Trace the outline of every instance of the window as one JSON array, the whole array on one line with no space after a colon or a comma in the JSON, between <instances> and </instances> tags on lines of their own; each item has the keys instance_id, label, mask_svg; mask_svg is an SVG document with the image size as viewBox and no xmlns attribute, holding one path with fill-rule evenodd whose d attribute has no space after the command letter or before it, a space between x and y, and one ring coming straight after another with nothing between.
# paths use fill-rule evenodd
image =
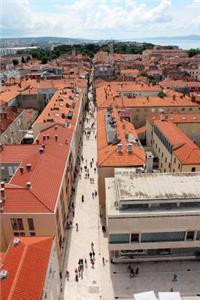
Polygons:
<instances>
[{"instance_id":1,"label":"window","mask_svg":"<svg viewBox=\"0 0 200 300\"><path fill-rule=\"evenodd\" d=\"M110 234L109 237L109 243L112 244L125 243L129 243L129 234Z\"/></svg>"},{"instance_id":2,"label":"window","mask_svg":"<svg viewBox=\"0 0 200 300\"><path fill-rule=\"evenodd\" d=\"M176 163L176 158L174 158L174 163Z\"/></svg>"},{"instance_id":3,"label":"window","mask_svg":"<svg viewBox=\"0 0 200 300\"><path fill-rule=\"evenodd\" d=\"M192 167L191 172L195 172L196 171L196 167Z\"/></svg>"},{"instance_id":4,"label":"window","mask_svg":"<svg viewBox=\"0 0 200 300\"><path fill-rule=\"evenodd\" d=\"M165 164L167 162L167 158L165 158Z\"/></svg>"},{"instance_id":5,"label":"window","mask_svg":"<svg viewBox=\"0 0 200 300\"><path fill-rule=\"evenodd\" d=\"M194 231L188 231L186 235L186 240L190 241L188 240L194 240Z\"/></svg>"},{"instance_id":6,"label":"window","mask_svg":"<svg viewBox=\"0 0 200 300\"><path fill-rule=\"evenodd\" d=\"M29 230L34 231L35 230L34 223L32 218L28 218L28 220L27 218Z\"/></svg>"},{"instance_id":7,"label":"window","mask_svg":"<svg viewBox=\"0 0 200 300\"><path fill-rule=\"evenodd\" d=\"M132 234L131 235L131 242L139 242L139 234L134 233Z\"/></svg>"},{"instance_id":8,"label":"window","mask_svg":"<svg viewBox=\"0 0 200 300\"><path fill-rule=\"evenodd\" d=\"M166 171L166 169L164 169L164 174Z\"/></svg>"},{"instance_id":9,"label":"window","mask_svg":"<svg viewBox=\"0 0 200 300\"><path fill-rule=\"evenodd\" d=\"M168 165L169 169L171 167L171 163L169 163Z\"/></svg>"},{"instance_id":10,"label":"window","mask_svg":"<svg viewBox=\"0 0 200 300\"><path fill-rule=\"evenodd\" d=\"M11 225L13 230L24 230L23 221L21 218L16 218L18 219L15 218L13 218L9 221L11 221Z\"/></svg>"},{"instance_id":11,"label":"window","mask_svg":"<svg viewBox=\"0 0 200 300\"><path fill-rule=\"evenodd\" d=\"M162 155L162 159L164 154L162 153L161 157Z\"/></svg>"},{"instance_id":12,"label":"window","mask_svg":"<svg viewBox=\"0 0 200 300\"><path fill-rule=\"evenodd\" d=\"M180 163L178 166L179 170L181 167Z\"/></svg>"},{"instance_id":13,"label":"window","mask_svg":"<svg viewBox=\"0 0 200 300\"><path fill-rule=\"evenodd\" d=\"M184 230L183 232L165 232L147 233L143 233L141 236L141 242L157 242L174 241L184 241L185 234Z\"/></svg>"}]
</instances>

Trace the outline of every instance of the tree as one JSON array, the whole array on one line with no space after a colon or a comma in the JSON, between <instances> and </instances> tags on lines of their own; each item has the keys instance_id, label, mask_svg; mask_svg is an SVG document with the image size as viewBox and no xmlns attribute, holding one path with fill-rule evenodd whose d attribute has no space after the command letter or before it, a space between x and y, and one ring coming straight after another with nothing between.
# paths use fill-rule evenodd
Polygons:
<instances>
[{"instance_id":1,"label":"tree","mask_svg":"<svg viewBox=\"0 0 200 300\"><path fill-rule=\"evenodd\" d=\"M48 61L48 57L44 56L41 58L41 64L46 64Z\"/></svg>"},{"instance_id":2,"label":"tree","mask_svg":"<svg viewBox=\"0 0 200 300\"><path fill-rule=\"evenodd\" d=\"M18 65L19 63L18 59L13 59L12 62L14 66Z\"/></svg>"},{"instance_id":3,"label":"tree","mask_svg":"<svg viewBox=\"0 0 200 300\"><path fill-rule=\"evenodd\" d=\"M158 94L158 97L163 98L166 96L166 95L167 94L162 91L161 90Z\"/></svg>"},{"instance_id":4,"label":"tree","mask_svg":"<svg viewBox=\"0 0 200 300\"><path fill-rule=\"evenodd\" d=\"M21 62L24 63L25 63L25 59L22 55Z\"/></svg>"},{"instance_id":5,"label":"tree","mask_svg":"<svg viewBox=\"0 0 200 300\"><path fill-rule=\"evenodd\" d=\"M187 51L189 57L190 57L200 54L200 49L199 48L195 49L191 48L191 49Z\"/></svg>"}]
</instances>

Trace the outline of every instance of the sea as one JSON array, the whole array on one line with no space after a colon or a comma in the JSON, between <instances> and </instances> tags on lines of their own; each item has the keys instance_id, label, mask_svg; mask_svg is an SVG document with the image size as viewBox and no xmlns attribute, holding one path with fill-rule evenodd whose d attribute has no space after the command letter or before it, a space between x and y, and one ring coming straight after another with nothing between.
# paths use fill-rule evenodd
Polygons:
<instances>
[{"instance_id":1,"label":"sea","mask_svg":"<svg viewBox=\"0 0 200 300\"><path fill-rule=\"evenodd\" d=\"M149 42L158 45L164 45L162 46L169 45L173 45L177 46L182 49L186 49L187 50L193 48L200 48L200 39L177 39L177 40L173 38L173 39L168 38L170 39L164 38L165 39L160 38L150 39L152 38L148 38L144 39L135 39L136 42Z\"/></svg>"}]
</instances>

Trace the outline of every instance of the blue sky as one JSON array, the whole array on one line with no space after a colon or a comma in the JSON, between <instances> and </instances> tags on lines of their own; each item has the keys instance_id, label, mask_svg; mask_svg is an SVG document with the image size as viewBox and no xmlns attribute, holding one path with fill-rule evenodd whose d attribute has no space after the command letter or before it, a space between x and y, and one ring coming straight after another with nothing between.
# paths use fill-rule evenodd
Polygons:
<instances>
[{"instance_id":1,"label":"blue sky","mask_svg":"<svg viewBox=\"0 0 200 300\"><path fill-rule=\"evenodd\" d=\"M41 36L58 36L99 39L131 39L143 37L172 36L194 34L200 34L200 0L1 0L1 23L0 28L2 37Z\"/></svg>"}]
</instances>

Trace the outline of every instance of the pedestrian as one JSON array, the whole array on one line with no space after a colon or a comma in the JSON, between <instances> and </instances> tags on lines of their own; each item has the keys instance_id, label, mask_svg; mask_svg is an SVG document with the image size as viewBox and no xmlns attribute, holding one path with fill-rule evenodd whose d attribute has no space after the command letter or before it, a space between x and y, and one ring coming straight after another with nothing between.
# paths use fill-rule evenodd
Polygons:
<instances>
[{"instance_id":1,"label":"pedestrian","mask_svg":"<svg viewBox=\"0 0 200 300\"><path fill-rule=\"evenodd\" d=\"M92 162L90 162L90 168L92 168Z\"/></svg>"},{"instance_id":2,"label":"pedestrian","mask_svg":"<svg viewBox=\"0 0 200 300\"><path fill-rule=\"evenodd\" d=\"M85 261L85 268L87 268L87 260L86 257L84 263Z\"/></svg>"},{"instance_id":3,"label":"pedestrian","mask_svg":"<svg viewBox=\"0 0 200 300\"><path fill-rule=\"evenodd\" d=\"M94 261L95 260L91 259L92 268L94 268Z\"/></svg>"},{"instance_id":4,"label":"pedestrian","mask_svg":"<svg viewBox=\"0 0 200 300\"><path fill-rule=\"evenodd\" d=\"M96 168L94 168L94 173L96 173Z\"/></svg>"},{"instance_id":5,"label":"pedestrian","mask_svg":"<svg viewBox=\"0 0 200 300\"><path fill-rule=\"evenodd\" d=\"M60 272L60 278L62 281L62 272Z\"/></svg>"},{"instance_id":6,"label":"pedestrian","mask_svg":"<svg viewBox=\"0 0 200 300\"><path fill-rule=\"evenodd\" d=\"M94 200L94 193L92 191L92 197Z\"/></svg>"},{"instance_id":7,"label":"pedestrian","mask_svg":"<svg viewBox=\"0 0 200 300\"><path fill-rule=\"evenodd\" d=\"M92 252L89 253L90 259L92 259Z\"/></svg>"},{"instance_id":8,"label":"pedestrian","mask_svg":"<svg viewBox=\"0 0 200 300\"><path fill-rule=\"evenodd\" d=\"M69 280L69 271L66 271L65 276L67 279L68 282Z\"/></svg>"},{"instance_id":9,"label":"pedestrian","mask_svg":"<svg viewBox=\"0 0 200 300\"><path fill-rule=\"evenodd\" d=\"M173 280L171 281L176 282L177 280L177 276L178 278L177 274L174 274L173 276Z\"/></svg>"},{"instance_id":10,"label":"pedestrian","mask_svg":"<svg viewBox=\"0 0 200 300\"><path fill-rule=\"evenodd\" d=\"M102 259L103 266L105 266L105 260L103 256Z\"/></svg>"},{"instance_id":11,"label":"pedestrian","mask_svg":"<svg viewBox=\"0 0 200 300\"><path fill-rule=\"evenodd\" d=\"M73 209L72 214L73 218L75 214L74 210Z\"/></svg>"},{"instance_id":12,"label":"pedestrian","mask_svg":"<svg viewBox=\"0 0 200 300\"><path fill-rule=\"evenodd\" d=\"M134 277L135 273L134 270L135 269L131 267L130 270L130 276L133 277Z\"/></svg>"},{"instance_id":13,"label":"pedestrian","mask_svg":"<svg viewBox=\"0 0 200 300\"><path fill-rule=\"evenodd\" d=\"M75 281L78 282L78 275L76 273L75 277Z\"/></svg>"},{"instance_id":14,"label":"pedestrian","mask_svg":"<svg viewBox=\"0 0 200 300\"><path fill-rule=\"evenodd\" d=\"M74 202L72 202L72 205L71 205L74 210Z\"/></svg>"},{"instance_id":15,"label":"pedestrian","mask_svg":"<svg viewBox=\"0 0 200 300\"><path fill-rule=\"evenodd\" d=\"M139 273L139 269L140 268L136 267L135 272L136 275L140 274Z\"/></svg>"},{"instance_id":16,"label":"pedestrian","mask_svg":"<svg viewBox=\"0 0 200 300\"><path fill-rule=\"evenodd\" d=\"M92 162L93 164L94 160L92 157Z\"/></svg>"},{"instance_id":17,"label":"pedestrian","mask_svg":"<svg viewBox=\"0 0 200 300\"><path fill-rule=\"evenodd\" d=\"M97 195L97 191L95 189L95 198Z\"/></svg>"},{"instance_id":18,"label":"pedestrian","mask_svg":"<svg viewBox=\"0 0 200 300\"><path fill-rule=\"evenodd\" d=\"M94 249L92 252L93 260L95 260L95 254Z\"/></svg>"},{"instance_id":19,"label":"pedestrian","mask_svg":"<svg viewBox=\"0 0 200 300\"><path fill-rule=\"evenodd\" d=\"M82 204L84 201L84 195L82 195Z\"/></svg>"},{"instance_id":20,"label":"pedestrian","mask_svg":"<svg viewBox=\"0 0 200 300\"><path fill-rule=\"evenodd\" d=\"M94 248L94 244L95 243L91 242L91 247L92 251Z\"/></svg>"},{"instance_id":21,"label":"pedestrian","mask_svg":"<svg viewBox=\"0 0 200 300\"><path fill-rule=\"evenodd\" d=\"M77 233L79 229L78 227L78 223L76 223L76 229Z\"/></svg>"}]
</instances>

